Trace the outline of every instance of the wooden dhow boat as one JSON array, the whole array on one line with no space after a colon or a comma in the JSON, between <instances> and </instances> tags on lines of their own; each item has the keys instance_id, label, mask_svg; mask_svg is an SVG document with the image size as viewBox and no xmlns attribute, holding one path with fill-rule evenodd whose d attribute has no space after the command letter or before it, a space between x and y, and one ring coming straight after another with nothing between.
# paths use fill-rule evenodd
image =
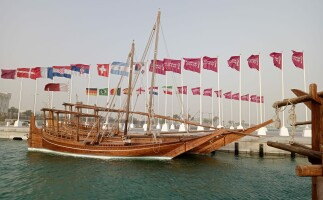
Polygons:
<instances>
[{"instance_id":1,"label":"wooden dhow boat","mask_svg":"<svg viewBox=\"0 0 323 200\"><path fill-rule=\"evenodd\" d=\"M114 109L114 105L115 96L113 96L106 108L81 104L64 103L65 109L61 110L48 108L42 108L44 121L42 129L35 126L35 117L31 116L30 132L28 140L29 150L57 153L66 155L101 158L145 158L170 159L175 157L184 153L196 153L203 154L208 153L250 134L257 129L270 123L270 121L245 130L235 130L217 129L214 127L201 124L182 119L174 119L170 117L155 114L152 109L153 105L153 90L155 82L155 76L157 56L159 26L160 22L160 10L157 16L157 20L152 31L141 61L143 63L153 37L155 33L155 45L152 76L149 99L148 112L139 112L131 111L130 106L130 100L137 80L140 73L138 72L133 80L133 63L135 45L133 41L127 62L130 69L128 84L128 97L125 105L125 109ZM157 118L173 121L194 126L199 126L210 129L209 131L181 132L183 133L162 133L152 130L151 121ZM137 131L139 132L129 131L128 123L130 114L141 115L147 117L147 132ZM118 120L114 123L104 123L110 113L116 113ZM119 127L120 121L124 116L124 129ZM101 116L102 112L107 115ZM87 112L82 112L85 108ZM89 114L92 109L93 113ZM123 79L123 75L119 82Z\"/></svg>"}]
</instances>

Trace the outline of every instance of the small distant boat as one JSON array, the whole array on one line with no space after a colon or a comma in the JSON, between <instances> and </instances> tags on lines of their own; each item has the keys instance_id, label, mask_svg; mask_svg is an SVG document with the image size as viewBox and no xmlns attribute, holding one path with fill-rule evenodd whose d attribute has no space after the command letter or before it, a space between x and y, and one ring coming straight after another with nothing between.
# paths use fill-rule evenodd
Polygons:
<instances>
[{"instance_id":1,"label":"small distant boat","mask_svg":"<svg viewBox=\"0 0 323 200\"><path fill-rule=\"evenodd\" d=\"M128 158L171 159L184 153L208 153L250 134L257 129L271 123L269 121L246 130L235 130L217 129L213 127L185 120L180 120L152 113L152 99L156 66L157 54L154 55L153 68L149 100L148 112L138 112L130 111L130 101L133 89L133 61L135 45L133 41L131 47L131 51L128 58L130 61L130 71L128 89L128 97L125 109L115 109L111 106L106 108L81 104L64 103L65 109L63 110L43 108L44 124L41 129L37 128L35 124L35 117L31 116L30 132L28 140L29 150L57 153L74 156L92 157L101 158ZM151 122L152 118L157 118L180 122L180 123L212 129L201 133L201 131L176 133L159 133L152 130ZM148 117L146 132L129 132L128 128L129 114L136 114ZM118 113L118 121L114 123L108 124L103 123L102 116L98 113ZM156 32L156 37L155 52L157 52L157 48L160 19L160 10L149 41L151 42L153 33ZM119 126L121 117L125 115L125 120L124 129L121 130ZM92 114L84 113L83 109L90 110Z\"/></svg>"}]
</instances>

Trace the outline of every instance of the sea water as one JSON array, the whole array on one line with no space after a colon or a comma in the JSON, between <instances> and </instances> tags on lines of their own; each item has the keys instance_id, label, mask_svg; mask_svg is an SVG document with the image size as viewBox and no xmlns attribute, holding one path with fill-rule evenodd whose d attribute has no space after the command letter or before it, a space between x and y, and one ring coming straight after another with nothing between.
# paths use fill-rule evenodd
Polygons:
<instances>
[{"instance_id":1,"label":"sea water","mask_svg":"<svg viewBox=\"0 0 323 200\"><path fill-rule=\"evenodd\" d=\"M78 199L190 199L311 199L311 178L296 177L295 166L299 164L309 164L306 158L297 157L293 160L289 157L267 156L261 159L257 156L243 155L235 156L231 153L217 152L213 156L197 155L185 155L169 160L106 160L86 158L79 158L36 152L27 152L27 141L0 140L0 199Z\"/></svg>"}]
</instances>

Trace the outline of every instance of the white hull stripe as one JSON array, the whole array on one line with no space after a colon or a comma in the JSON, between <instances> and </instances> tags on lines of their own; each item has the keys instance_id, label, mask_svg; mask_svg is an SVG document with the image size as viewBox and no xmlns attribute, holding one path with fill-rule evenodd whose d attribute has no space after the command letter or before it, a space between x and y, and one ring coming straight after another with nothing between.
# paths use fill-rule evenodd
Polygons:
<instances>
[{"instance_id":1,"label":"white hull stripe","mask_svg":"<svg viewBox=\"0 0 323 200\"><path fill-rule=\"evenodd\" d=\"M90 155L82 154L68 153L55 151L41 148L28 148L29 151L33 151L47 153L55 154L65 156L69 156L85 158L89 158L102 159L109 160L113 159L115 160L128 159L147 160L170 160L173 158L171 157L160 157L156 156L138 157L130 157L112 156L106 156Z\"/></svg>"}]
</instances>

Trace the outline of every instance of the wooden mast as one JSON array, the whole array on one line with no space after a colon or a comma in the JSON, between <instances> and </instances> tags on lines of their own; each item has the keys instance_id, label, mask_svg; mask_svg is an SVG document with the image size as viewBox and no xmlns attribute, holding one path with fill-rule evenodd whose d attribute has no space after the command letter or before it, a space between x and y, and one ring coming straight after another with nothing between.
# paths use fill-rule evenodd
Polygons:
<instances>
[{"instance_id":1,"label":"wooden mast","mask_svg":"<svg viewBox=\"0 0 323 200\"><path fill-rule=\"evenodd\" d=\"M130 71L128 87L127 103L126 108L126 114L125 125L124 136L127 136L128 128L129 112L130 102L132 91L132 87L131 89L132 84L132 80L133 66L133 61L135 45L134 42L132 42L130 63Z\"/></svg>"},{"instance_id":2,"label":"wooden mast","mask_svg":"<svg viewBox=\"0 0 323 200\"><path fill-rule=\"evenodd\" d=\"M159 34L160 18L161 13L160 10L159 10L157 14L156 29L155 47L154 53L153 70L151 83L150 92L149 101L148 112L147 129L148 134L152 133L151 132L151 120L152 104L153 90L155 78L156 64L157 55L158 49L158 38Z\"/></svg>"}]
</instances>

